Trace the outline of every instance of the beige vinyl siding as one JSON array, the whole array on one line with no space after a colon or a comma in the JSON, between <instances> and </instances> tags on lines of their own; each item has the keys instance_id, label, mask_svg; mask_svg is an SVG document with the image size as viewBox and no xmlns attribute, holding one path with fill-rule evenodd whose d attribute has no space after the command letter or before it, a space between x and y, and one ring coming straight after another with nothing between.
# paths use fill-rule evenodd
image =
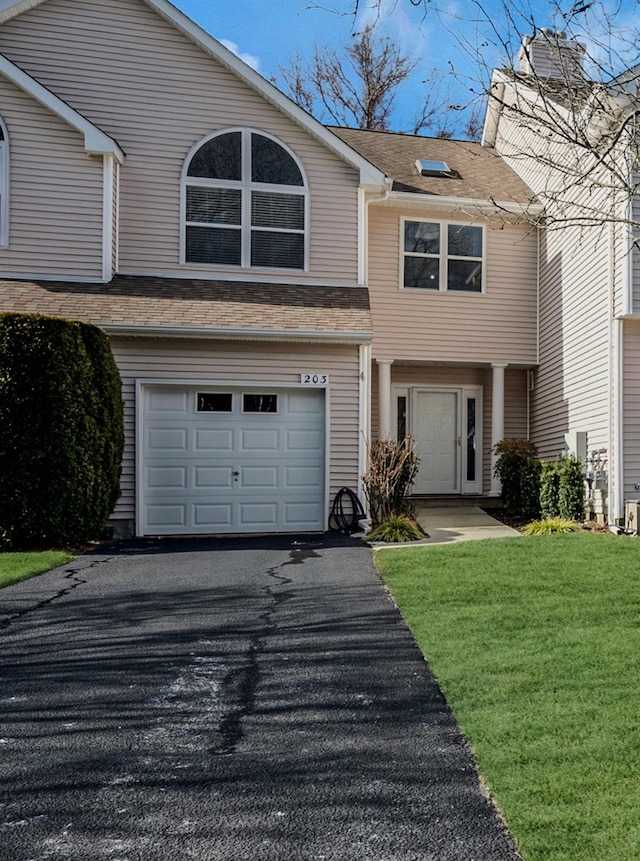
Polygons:
<instances>
[{"instance_id":1,"label":"beige vinyl siding","mask_svg":"<svg viewBox=\"0 0 640 861\"><path fill-rule=\"evenodd\" d=\"M100 279L102 270L103 157L91 157L85 152L83 136L11 83L0 78L0 110L8 131L10 184L9 198L9 246L0 250L0 266L4 276L52 276L82 279Z\"/></svg>"},{"instance_id":2,"label":"beige vinyl siding","mask_svg":"<svg viewBox=\"0 0 640 861\"><path fill-rule=\"evenodd\" d=\"M548 231L542 241L540 342L540 366L536 374L535 389L532 395L532 435L543 457L552 457L564 449L564 434L571 430L587 431L589 450L608 446L610 409L609 388L610 363L609 308L609 266L608 251L605 247L600 254L586 254L577 234L579 229L566 226L561 230Z\"/></svg>"},{"instance_id":3,"label":"beige vinyl siding","mask_svg":"<svg viewBox=\"0 0 640 861\"><path fill-rule=\"evenodd\" d=\"M640 482L640 321L624 321L624 343L625 375L623 383L623 441L624 463L624 499L640 499L640 492L635 488L635 484Z\"/></svg>"},{"instance_id":4,"label":"beige vinyl siding","mask_svg":"<svg viewBox=\"0 0 640 861\"><path fill-rule=\"evenodd\" d=\"M322 347L310 344L284 344L113 337L111 343L123 382L126 442L121 483L122 494L112 519L132 519L135 515L135 392L136 380L201 382L205 384L230 383L264 384L276 386L284 384L300 384L300 373L329 373L330 479L330 502L341 487L348 486L356 490L358 482L359 412L359 350L357 346L338 346Z\"/></svg>"},{"instance_id":5,"label":"beige vinyl siding","mask_svg":"<svg viewBox=\"0 0 640 861\"><path fill-rule=\"evenodd\" d=\"M572 157L566 146L554 143L537 135L527 124L509 120L508 115L503 115L496 149L547 205L551 226L541 232L540 281L540 363L535 375L535 389L531 395L531 435L542 457L553 457L564 449L566 431L587 431L588 450L608 448L610 423L610 381L612 357L610 335L612 292L610 241L613 236L608 226L579 226L568 221L576 211L571 202L571 195L586 195L585 190L570 184L561 169L553 174L531 154L541 150L545 156L559 159ZM605 211L611 205L610 194L606 189L590 189L590 206Z\"/></svg>"},{"instance_id":6,"label":"beige vinyl siding","mask_svg":"<svg viewBox=\"0 0 640 861\"><path fill-rule=\"evenodd\" d=\"M477 218L472 224L483 224L486 231L486 292L482 294L401 289L402 248L401 243L401 219L406 216L409 220L464 221L458 215L443 219L442 213L394 208L374 205L370 206L369 255L369 281L375 336L373 347L373 357L430 361L503 362L535 365L537 358L536 328L537 318L537 240L535 232L527 225L513 225Z\"/></svg>"},{"instance_id":7,"label":"beige vinyl siding","mask_svg":"<svg viewBox=\"0 0 640 861\"><path fill-rule=\"evenodd\" d=\"M124 273L237 275L243 270L179 265L180 229L180 178L184 161L191 148L206 135L226 128L247 125L274 135L292 149L304 164L310 188L311 252L309 273L294 273L297 280L319 280L337 283L354 283L357 278L357 173L175 29L139 0L51 0L0 27L0 50L120 143L127 155L121 174L120 229L120 271ZM294 275L286 270L275 270L282 275Z\"/></svg>"},{"instance_id":8,"label":"beige vinyl siding","mask_svg":"<svg viewBox=\"0 0 640 861\"><path fill-rule=\"evenodd\" d=\"M435 386L460 388L476 386L482 388L483 460L483 492L488 492L491 484L491 426L492 372L491 368L436 367L396 364L395 361L391 368L392 397L395 396L393 387L406 388ZM523 369L506 368L505 373L505 409L504 424L505 438L527 438L527 371ZM371 411L372 437L377 439L379 422L378 377L377 366L374 361L372 372L372 407Z\"/></svg>"}]
</instances>

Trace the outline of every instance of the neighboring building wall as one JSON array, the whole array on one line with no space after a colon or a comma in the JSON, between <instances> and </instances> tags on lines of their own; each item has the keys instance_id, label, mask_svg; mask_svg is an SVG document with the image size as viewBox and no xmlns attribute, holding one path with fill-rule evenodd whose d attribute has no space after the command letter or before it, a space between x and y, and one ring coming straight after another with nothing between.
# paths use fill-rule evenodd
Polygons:
<instances>
[{"instance_id":1,"label":"neighboring building wall","mask_svg":"<svg viewBox=\"0 0 640 861\"><path fill-rule=\"evenodd\" d=\"M42 276L78 279L99 279L102 270L103 158L90 156L85 152L83 136L11 83L0 79L0 113L8 131L10 177L9 182L9 246L0 250L0 268L3 277L33 277Z\"/></svg>"},{"instance_id":2,"label":"neighboring building wall","mask_svg":"<svg viewBox=\"0 0 640 861\"><path fill-rule=\"evenodd\" d=\"M611 417L610 382L612 356L610 324L613 296L611 235L608 226L576 226L566 221L571 215L571 195L584 195L589 192L575 185L569 193L564 187L571 187L561 168L551 173L535 155L544 147L544 159L553 158L561 165L562 158L569 157L568 149L544 140L527 123L510 118L506 113L501 120L496 148L507 162L528 184L547 207L552 226L541 231L540 274L540 363L532 396L531 435L542 457L553 457L564 450L566 431L587 431L589 451L609 447ZM591 188L590 204L596 212L599 206L605 211L610 202L607 191ZM563 198L562 205L556 201L559 193Z\"/></svg>"},{"instance_id":3,"label":"neighboring building wall","mask_svg":"<svg viewBox=\"0 0 640 861\"><path fill-rule=\"evenodd\" d=\"M610 377L609 286L609 251L604 243L590 254L581 241L581 228L566 227L546 232L541 243L540 328L540 367L536 373L532 417L532 436L543 457L553 457L564 449L564 434L570 430L587 431L589 450L609 446L610 400L609 381Z\"/></svg>"},{"instance_id":4,"label":"neighboring building wall","mask_svg":"<svg viewBox=\"0 0 640 861\"><path fill-rule=\"evenodd\" d=\"M418 387L441 386L446 387L481 386L483 405L483 491L488 493L491 483L491 424L492 372L491 368L472 367L444 367L405 365L393 363L391 371L392 377L392 387ZM527 370L508 367L505 372L505 438L526 438L528 402L527 395ZM378 384L377 367L374 362L372 373L372 437L376 439L379 419Z\"/></svg>"},{"instance_id":5,"label":"neighboring building wall","mask_svg":"<svg viewBox=\"0 0 640 861\"><path fill-rule=\"evenodd\" d=\"M180 223L180 176L189 149L204 137L223 128L248 125L275 135L295 152L304 164L310 186L311 254L309 273L277 270L279 277L297 281L314 280L329 283L354 283L357 279L357 173L170 25L139 0L51 0L0 27L0 51L118 141L127 155L121 174L120 217L120 271L124 273L173 274L210 277L265 277L264 270L179 265Z\"/></svg>"},{"instance_id":6,"label":"neighboring building wall","mask_svg":"<svg viewBox=\"0 0 640 861\"><path fill-rule=\"evenodd\" d=\"M163 339L112 337L111 344L123 381L126 441L121 484L122 494L113 516L114 520L134 520L135 514L135 380L166 380L202 383L207 385L245 383L278 385L299 383L301 372L328 373L330 378L328 393L330 412L330 502L337 491L345 485L357 490L358 480L359 407L357 395L359 383L359 351L357 346L323 346L308 344L296 344Z\"/></svg>"},{"instance_id":7,"label":"neighboring building wall","mask_svg":"<svg viewBox=\"0 0 640 861\"><path fill-rule=\"evenodd\" d=\"M536 327L537 323L537 239L535 230L527 225L506 224L499 220L477 219L469 223L486 225L486 292L482 294L401 289L402 250L401 245L401 218L464 221L465 217L454 213L447 219L440 213L372 205L369 211L369 283L375 335L373 346L373 357L427 361L505 362L534 365L537 361Z\"/></svg>"}]
</instances>

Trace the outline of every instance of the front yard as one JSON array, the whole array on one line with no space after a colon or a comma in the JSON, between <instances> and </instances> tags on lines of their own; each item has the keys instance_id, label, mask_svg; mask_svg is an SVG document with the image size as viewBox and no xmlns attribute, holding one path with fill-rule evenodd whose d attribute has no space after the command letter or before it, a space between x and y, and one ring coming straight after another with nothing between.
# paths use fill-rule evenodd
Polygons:
<instances>
[{"instance_id":1,"label":"front yard","mask_svg":"<svg viewBox=\"0 0 640 861\"><path fill-rule=\"evenodd\" d=\"M73 558L73 554L58 550L31 552L20 552L0 553L0 588L44 572L64 564Z\"/></svg>"},{"instance_id":2,"label":"front yard","mask_svg":"<svg viewBox=\"0 0 640 861\"><path fill-rule=\"evenodd\" d=\"M640 706L640 539L592 533L467 542L454 545L381 550L376 555L377 565L436 676L476 756L479 767L527 861L636 861L640 856Z\"/></svg>"}]
</instances>

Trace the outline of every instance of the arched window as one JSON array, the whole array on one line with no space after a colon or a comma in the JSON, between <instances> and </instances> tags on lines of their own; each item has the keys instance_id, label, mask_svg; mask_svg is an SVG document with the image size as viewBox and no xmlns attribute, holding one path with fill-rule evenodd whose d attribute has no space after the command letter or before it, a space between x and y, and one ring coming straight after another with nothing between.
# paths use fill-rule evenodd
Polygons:
<instances>
[{"instance_id":1,"label":"arched window","mask_svg":"<svg viewBox=\"0 0 640 861\"><path fill-rule=\"evenodd\" d=\"M197 147L186 161L184 180L185 262L230 266L304 269L306 261L307 185L301 167L294 156L279 142L265 134L248 129L238 129L216 134Z\"/></svg>"},{"instance_id":2,"label":"arched window","mask_svg":"<svg viewBox=\"0 0 640 861\"><path fill-rule=\"evenodd\" d=\"M7 246L9 233L9 148L7 129L2 119L0 117L0 246Z\"/></svg>"}]
</instances>

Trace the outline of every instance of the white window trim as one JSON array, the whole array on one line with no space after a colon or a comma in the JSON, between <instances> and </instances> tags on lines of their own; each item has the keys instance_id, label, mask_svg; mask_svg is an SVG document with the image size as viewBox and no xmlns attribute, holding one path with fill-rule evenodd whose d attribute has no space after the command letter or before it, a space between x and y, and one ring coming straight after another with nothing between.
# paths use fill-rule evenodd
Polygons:
<instances>
[{"instance_id":1,"label":"white window trim","mask_svg":"<svg viewBox=\"0 0 640 861\"><path fill-rule=\"evenodd\" d=\"M428 218L402 217L400 221L399 260L399 289L417 293L431 295L442 293L465 296L478 296L486 293L487 244L487 232L484 225L467 221L443 220ZM405 223L423 223L438 224L440 231L440 254L412 254L404 251ZM439 290L424 288L404 286L404 264L405 256L413 256L439 259ZM447 264L449 260L460 260L477 261L482 264L481 291L468 290L448 290ZM478 227L482 232L482 257L466 257L458 255L448 255L448 226L455 226Z\"/></svg>"},{"instance_id":2,"label":"white window trim","mask_svg":"<svg viewBox=\"0 0 640 861\"><path fill-rule=\"evenodd\" d=\"M1 117L0 120L0 126L5 140L0 141L0 247L8 247L9 243L9 216L10 182L9 159L9 137L7 127Z\"/></svg>"},{"instance_id":3,"label":"white window trim","mask_svg":"<svg viewBox=\"0 0 640 861\"><path fill-rule=\"evenodd\" d=\"M235 270L244 269L252 272L261 271L272 273L295 272L309 272L310 248L310 219L309 188L307 176L302 163L295 153L277 137L260 129L251 127L229 127L208 135L198 141L187 154L182 168L180 194L180 265L202 270ZM242 194L241 225L224 225L230 229L241 230L241 261L239 265L191 262L186 260L186 235L188 226L203 226L194 222L186 222L186 190L188 185L193 186L240 189ZM303 231L283 228L258 228L263 232L293 233L298 235L303 232L303 244L304 264L302 269L283 267L268 267L252 266L250 261L251 245L251 191L267 191L271 193L293 193L303 198L304 214L304 222ZM222 135L239 131L242 136L241 149L242 179L238 181L232 180L212 180L200 177L188 177L188 170L191 160L199 149L211 140ZM253 183L249 174L251 143L251 136L254 133L270 139L288 153L299 169L303 180L303 186L295 186Z\"/></svg>"}]
</instances>

